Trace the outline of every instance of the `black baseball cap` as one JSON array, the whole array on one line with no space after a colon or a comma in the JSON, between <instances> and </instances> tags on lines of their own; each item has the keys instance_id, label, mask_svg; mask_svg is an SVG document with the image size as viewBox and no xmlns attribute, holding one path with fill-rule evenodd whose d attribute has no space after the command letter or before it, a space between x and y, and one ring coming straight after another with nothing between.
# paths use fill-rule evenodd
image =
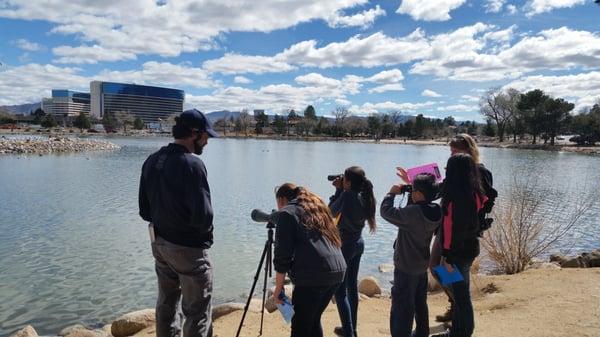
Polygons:
<instances>
[{"instance_id":1,"label":"black baseball cap","mask_svg":"<svg viewBox=\"0 0 600 337\"><path fill-rule=\"evenodd\" d=\"M219 135L212 127L212 123L206 117L202 112L196 109L191 109L183 112L176 119L176 123L183 125L193 130L204 131L208 133L210 137L219 137Z\"/></svg>"}]
</instances>

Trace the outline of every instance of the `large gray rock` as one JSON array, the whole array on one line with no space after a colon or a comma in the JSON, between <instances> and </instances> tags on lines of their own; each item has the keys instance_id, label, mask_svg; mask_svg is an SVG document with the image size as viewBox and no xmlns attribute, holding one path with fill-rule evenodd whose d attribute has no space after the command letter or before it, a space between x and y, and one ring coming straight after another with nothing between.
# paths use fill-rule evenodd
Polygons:
<instances>
[{"instance_id":1,"label":"large gray rock","mask_svg":"<svg viewBox=\"0 0 600 337\"><path fill-rule=\"evenodd\" d=\"M236 311L240 310L244 310L245 304L241 303L236 303L230 302L232 303L226 303L214 306L212 309L212 319L215 320L221 317L229 314Z\"/></svg>"},{"instance_id":2,"label":"large gray rock","mask_svg":"<svg viewBox=\"0 0 600 337\"><path fill-rule=\"evenodd\" d=\"M559 264L559 265L566 261L566 258L564 256L556 254L551 254L549 260L551 262L555 262Z\"/></svg>"},{"instance_id":3,"label":"large gray rock","mask_svg":"<svg viewBox=\"0 0 600 337\"><path fill-rule=\"evenodd\" d=\"M145 328L155 324L155 309L145 309L123 315L113 322L111 326L111 334L115 337L123 337L130 336L144 329Z\"/></svg>"},{"instance_id":4,"label":"large gray rock","mask_svg":"<svg viewBox=\"0 0 600 337\"><path fill-rule=\"evenodd\" d=\"M380 295L382 292L380 285L376 278L372 276L367 276L369 277L364 278L359 282L358 289L359 292L364 294L370 297L374 297L376 295Z\"/></svg>"},{"instance_id":5,"label":"large gray rock","mask_svg":"<svg viewBox=\"0 0 600 337\"><path fill-rule=\"evenodd\" d=\"M58 336L62 336L62 337L66 336L75 330L84 330L88 329L84 326L80 324L76 324L63 328L58 334Z\"/></svg>"},{"instance_id":6,"label":"large gray rock","mask_svg":"<svg viewBox=\"0 0 600 337\"><path fill-rule=\"evenodd\" d=\"M587 266L586 261L582 256L578 256L578 257L567 259L563 262L561 263L561 267L564 268L586 268Z\"/></svg>"},{"instance_id":7,"label":"large gray rock","mask_svg":"<svg viewBox=\"0 0 600 337\"><path fill-rule=\"evenodd\" d=\"M108 335L105 331L101 330L91 330L87 329L83 328L85 329L74 329L68 333L65 337L107 337Z\"/></svg>"},{"instance_id":8,"label":"large gray rock","mask_svg":"<svg viewBox=\"0 0 600 337\"><path fill-rule=\"evenodd\" d=\"M30 325L27 325L22 329L14 333L11 337L38 337L38 335L34 328Z\"/></svg>"},{"instance_id":9,"label":"large gray rock","mask_svg":"<svg viewBox=\"0 0 600 337\"><path fill-rule=\"evenodd\" d=\"M220 305L214 306L212 310L212 319L215 320L221 317L229 314L236 311L242 311L245 307L245 303L228 302ZM262 298L252 298L249 306L248 311L252 312L256 312L260 313L262 309ZM265 307L267 304L267 299L265 299Z\"/></svg>"}]
</instances>

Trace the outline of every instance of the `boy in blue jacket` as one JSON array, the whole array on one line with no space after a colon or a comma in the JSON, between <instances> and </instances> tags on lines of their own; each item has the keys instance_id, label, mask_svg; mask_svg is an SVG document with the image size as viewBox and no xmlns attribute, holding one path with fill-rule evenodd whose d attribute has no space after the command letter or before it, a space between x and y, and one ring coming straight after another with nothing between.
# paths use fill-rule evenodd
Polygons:
<instances>
[{"instance_id":1,"label":"boy in blue jacket","mask_svg":"<svg viewBox=\"0 0 600 337\"><path fill-rule=\"evenodd\" d=\"M440 206L431 202L436 196L437 187L434 176L429 174L420 174L413 179L412 186L412 192L406 207L394 207L394 200L395 196L402 193L403 185L393 185L382 201L380 213L385 220L398 227L398 233L394 248L394 283L392 289L392 303L390 317L390 329L393 337L429 337L428 307L426 302L428 282L427 272L430 255L430 244L433 235L442 222L442 211ZM413 320L417 321L414 335L411 335Z\"/></svg>"}]
</instances>

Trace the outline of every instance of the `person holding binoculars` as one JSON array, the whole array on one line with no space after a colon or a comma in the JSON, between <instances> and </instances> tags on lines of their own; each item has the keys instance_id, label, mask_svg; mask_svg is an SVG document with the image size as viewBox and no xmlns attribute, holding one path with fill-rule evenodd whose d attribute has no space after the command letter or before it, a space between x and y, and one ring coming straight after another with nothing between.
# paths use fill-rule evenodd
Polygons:
<instances>
[{"instance_id":1,"label":"person holding binoculars","mask_svg":"<svg viewBox=\"0 0 600 337\"><path fill-rule=\"evenodd\" d=\"M334 333L347 337L357 336L357 325L358 293L357 278L361 257L364 251L364 241L362 237L362 231L367 221L371 233L375 233L376 227L375 216L376 202L371 181L367 179L363 169L357 166L353 166L346 169L343 175L328 177L336 189L335 193L330 199L329 207L337 222L342 244L341 248L347 267L346 275L342 284L335 295L336 302L342 325L334 329Z\"/></svg>"},{"instance_id":2,"label":"person holding binoculars","mask_svg":"<svg viewBox=\"0 0 600 337\"><path fill-rule=\"evenodd\" d=\"M344 279L346 264L340 248L342 243L339 234L327 205L316 195L304 188L287 182L276 190L276 200L279 211L276 218L276 227L274 257L273 262L276 273L276 283L273 298L277 303L283 304L280 295L283 290L285 275L289 273L290 278L295 285L292 296L292 303L294 307L294 313L291 324L291 337L322 337L321 316L336 291Z\"/></svg>"}]
</instances>

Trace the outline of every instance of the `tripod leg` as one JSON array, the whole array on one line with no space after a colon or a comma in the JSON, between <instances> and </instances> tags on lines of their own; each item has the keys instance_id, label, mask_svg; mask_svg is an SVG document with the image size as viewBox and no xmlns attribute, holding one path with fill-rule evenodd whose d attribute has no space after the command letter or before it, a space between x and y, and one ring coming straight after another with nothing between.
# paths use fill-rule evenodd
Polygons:
<instances>
[{"instance_id":1,"label":"tripod leg","mask_svg":"<svg viewBox=\"0 0 600 337\"><path fill-rule=\"evenodd\" d=\"M254 293L255 288L264 262L267 256L267 253L270 248L268 239L264 248L261 257L253 282L244 310L237 332L235 337L239 337L249 306ZM261 327L261 334L262 332L262 325Z\"/></svg>"},{"instance_id":2,"label":"tripod leg","mask_svg":"<svg viewBox=\"0 0 600 337\"><path fill-rule=\"evenodd\" d=\"M265 249L267 249L266 257L265 272L264 276L262 304L261 316L260 331L259 335L262 335L263 326L264 318L264 311L266 295L268 277L270 276L270 272L272 263L272 250L271 248L272 244L272 240L268 240L266 244Z\"/></svg>"}]
</instances>

